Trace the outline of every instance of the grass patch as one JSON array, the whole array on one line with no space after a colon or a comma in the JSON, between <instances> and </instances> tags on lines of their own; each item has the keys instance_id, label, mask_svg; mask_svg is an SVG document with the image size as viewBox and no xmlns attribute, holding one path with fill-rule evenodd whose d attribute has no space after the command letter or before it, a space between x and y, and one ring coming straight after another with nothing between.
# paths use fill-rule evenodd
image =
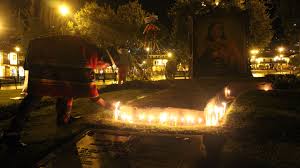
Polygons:
<instances>
[{"instance_id":1,"label":"grass patch","mask_svg":"<svg viewBox=\"0 0 300 168\"><path fill-rule=\"evenodd\" d=\"M285 91L271 91L267 92L259 91L252 91L242 95L234 102L230 108L230 112L227 117L224 127L228 132L227 137L227 143L225 147L225 151L230 152L226 154L236 156L235 160L241 156L246 156L248 160L252 160L254 162L262 162L266 163L267 167L300 167L299 157L300 155L300 111L299 104L300 94L299 92Z\"/></svg>"},{"instance_id":2,"label":"grass patch","mask_svg":"<svg viewBox=\"0 0 300 168\"><path fill-rule=\"evenodd\" d=\"M16 103L15 102L14 100L10 100L10 98L15 97L19 97L22 90L0 90L0 106L6 106L12 104Z\"/></svg>"}]
</instances>

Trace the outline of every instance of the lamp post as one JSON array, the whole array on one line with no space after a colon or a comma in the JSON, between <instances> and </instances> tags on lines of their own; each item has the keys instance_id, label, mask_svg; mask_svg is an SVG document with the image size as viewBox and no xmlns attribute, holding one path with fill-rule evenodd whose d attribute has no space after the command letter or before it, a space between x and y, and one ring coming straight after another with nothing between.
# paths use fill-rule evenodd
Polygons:
<instances>
[{"instance_id":1,"label":"lamp post","mask_svg":"<svg viewBox=\"0 0 300 168\"><path fill-rule=\"evenodd\" d=\"M59 29L60 27L61 34L63 34L63 26L65 19L63 18L66 18L69 14L70 16L70 7L66 4L62 4L58 6L58 12L61 17L60 18L60 24Z\"/></svg>"},{"instance_id":2,"label":"lamp post","mask_svg":"<svg viewBox=\"0 0 300 168\"><path fill-rule=\"evenodd\" d=\"M251 48L250 53L252 56L257 56L255 55L259 54L259 49L252 49Z\"/></svg>"},{"instance_id":3,"label":"lamp post","mask_svg":"<svg viewBox=\"0 0 300 168\"><path fill-rule=\"evenodd\" d=\"M285 48L282 46L281 46L277 48L277 50L279 53L279 57L282 58L283 56L283 52L284 54ZM283 71L282 67L282 63L280 63L280 71L282 75L283 72L282 69Z\"/></svg>"},{"instance_id":4,"label":"lamp post","mask_svg":"<svg viewBox=\"0 0 300 168\"><path fill-rule=\"evenodd\" d=\"M173 53L169 52L167 54L168 58L171 58L173 55Z\"/></svg>"},{"instance_id":5,"label":"lamp post","mask_svg":"<svg viewBox=\"0 0 300 168\"><path fill-rule=\"evenodd\" d=\"M150 47L145 48L145 49L147 52L149 58Z\"/></svg>"},{"instance_id":6,"label":"lamp post","mask_svg":"<svg viewBox=\"0 0 300 168\"><path fill-rule=\"evenodd\" d=\"M70 9L66 4L62 4L60 5L59 5L58 9L61 16L65 16L69 15L70 11Z\"/></svg>"},{"instance_id":7,"label":"lamp post","mask_svg":"<svg viewBox=\"0 0 300 168\"><path fill-rule=\"evenodd\" d=\"M278 47L277 50L281 55L285 50L285 48L281 46L282 47Z\"/></svg>"},{"instance_id":8,"label":"lamp post","mask_svg":"<svg viewBox=\"0 0 300 168\"><path fill-rule=\"evenodd\" d=\"M251 55L250 62L251 62L255 60L257 55L259 54L260 50L256 48L252 49L250 51L250 57ZM254 69L257 69L258 65L256 64L254 64Z\"/></svg>"},{"instance_id":9,"label":"lamp post","mask_svg":"<svg viewBox=\"0 0 300 168\"><path fill-rule=\"evenodd\" d=\"M153 67L149 65L153 64L149 62L151 62L150 55L151 48L150 47L146 47L145 49L147 52L147 57L145 61L143 61L144 66L143 70L145 78L148 78L147 72L150 72L151 73L152 68ZM149 75L151 76L153 75ZM151 77L150 78L151 80Z\"/></svg>"},{"instance_id":10,"label":"lamp post","mask_svg":"<svg viewBox=\"0 0 300 168\"><path fill-rule=\"evenodd\" d=\"M21 49L19 48L21 47L16 46L15 49L16 53L16 57L17 63L16 61L17 65L16 63L17 71L17 81L19 82L20 81L19 76L19 63L18 59L19 55L18 55Z\"/></svg>"}]
</instances>

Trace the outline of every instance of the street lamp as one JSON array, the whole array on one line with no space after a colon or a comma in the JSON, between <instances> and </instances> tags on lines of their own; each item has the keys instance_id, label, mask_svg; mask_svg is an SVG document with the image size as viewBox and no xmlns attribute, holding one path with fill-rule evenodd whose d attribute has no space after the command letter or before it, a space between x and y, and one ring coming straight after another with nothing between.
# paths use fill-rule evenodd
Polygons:
<instances>
[{"instance_id":1,"label":"street lamp","mask_svg":"<svg viewBox=\"0 0 300 168\"><path fill-rule=\"evenodd\" d=\"M278 49L277 49L279 53L281 53L285 51L285 48L281 46L282 47L278 47Z\"/></svg>"},{"instance_id":2,"label":"street lamp","mask_svg":"<svg viewBox=\"0 0 300 168\"><path fill-rule=\"evenodd\" d=\"M65 4L61 4L63 5L60 5L58 9L59 9L59 13L63 16L67 16L70 12L70 8Z\"/></svg>"},{"instance_id":3,"label":"street lamp","mask_svg":"<svg viewBox=\"0 0 300 168\"><path fill-rule=\"evenodd\" d=\"M16 46L15 48L16 54L17 59L16 57L17 61L17 65L16 63L17 71L17 77L18 83L20 79L19 78L19 64L18 57L19 55L17 54L21 51L20 47Z\"/></svg>"},{"instance_id":4,"label":"street lamp","mask_svg":"<svg viewBox=\"0 0 300 168\"><path fill-rule=\"evenodd\" d=\"M60 4L58 7L58 13L61 17L59 19L59 26L58 28L60 29L60 33L63 34L64 34L64 25L66 21L67 16L70 15L71 9L70 11L70 7L67 4L63 3L64 4Z\"/></svg>"},{"instance_id":5,"label":"street lamp","mask_svg":"<svg viewBox=\"0 0 300 168\"><path fill-rule=\"evenodd\" d=\"M215 5L218 6L220 2L219 0L215 0Z\"/></svg>"},{"instance_id":6,"label":"street lamp","mask_svg":"<svg viewBox=\"0 0 300 168\"><path fill-rule=\"evenodd\" d=\"M147 51L147 55L149 58L150 48L150 47L148 47L144 49Z\"/></svg>"},{"instance_id":7,"label":"street lamp","mask_svg":"<svg viewBox=\"0 0 300 168\"><path fill-rule=\"evenodd\" d=\"M259 54L259 49L252 49L251 51L250 49L250 54L254 56L257 56L255 55Z\"/></svg>"},{"instance_id":8,"label":"street lamp","mask_svg":"<svg viewBox=\"0 0 300 168\"><path fill-rule=\"evenodd\" d=\"M15 49L16 52L20 52L21 48L20 50L20 47L16 46Z\"/></svg>"},{"instance_id":9,"label":"street lamp","mask_svg":"<svg viewBox=\"0 0 300 168\"><path fill-rule=\"evenodd\" d=\"M285 50L285 48L281 46L282 47L278 47L277 49L279 53L280 60L282 60L283 56L283 54L282 54ZM282 68L282 63L279 63L280 67L280 68L281 73L283 69Z\"/></svg>"},{"instance_id":10,"label":"street lamp","mask_svg":"<svg viewBox=\"0 0 300 168\"><path fill-rule=\"evenodd\" d=\"M148 46L145 50L148 52L150 52L150 48Z\"/></svg>"},{"instance_id":11,"label":"street lamp","mask_svg":"<svg viewBox=\"0 0 300 168\"><path fill-rule=\"evenodd\" d=\"M167 55L170 59L173 55L171 52L168 52Z\"/></svg>"}]
</instances>

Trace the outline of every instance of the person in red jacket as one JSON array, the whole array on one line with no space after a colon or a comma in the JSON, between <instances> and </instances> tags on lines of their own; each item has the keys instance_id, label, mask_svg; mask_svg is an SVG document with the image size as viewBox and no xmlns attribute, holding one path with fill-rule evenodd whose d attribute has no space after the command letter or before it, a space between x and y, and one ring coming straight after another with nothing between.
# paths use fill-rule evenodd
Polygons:
<instances>
[{"instance_id":1,"label":"person in red jacket","mask_svg":"<svg viewBox=\"0 0 300 168\"><path fill-rule=\"evenodd\" d=\"M5 132L4 137L5 140L8 145L14 145L25 146L20 140L20 134L26 122L26 118L30 113L40 102L43 96L48 96L57 98L56 104L57 118L57 125L61 126L69 124L75 120L75 118L71 116L71 111L74 97L87 97L94 102L106 108L112 109L114 107L109 103L105 102L99 95L94 79L94 69L103 69L109 65L104 59L99 48L78 37L70 36L56 36L32 40L29 45L29 46L24 68L29 71L27 94L21 103L18 111L11 123L9 129Z\"/></svg>"}]
</instances>

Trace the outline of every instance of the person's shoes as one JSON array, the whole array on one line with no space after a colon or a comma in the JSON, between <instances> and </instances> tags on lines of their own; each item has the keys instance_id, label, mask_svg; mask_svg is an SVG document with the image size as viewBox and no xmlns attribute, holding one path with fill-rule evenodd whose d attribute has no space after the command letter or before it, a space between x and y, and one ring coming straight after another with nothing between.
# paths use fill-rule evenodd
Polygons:
<instances>
[{"instance_id":1,"label":"person's shoes","mask_svg":"<svg viewBox=\"0 0 300 168\"><path fill-rule=\"evenodd\" d=\"M57 126L61 127L59 126L65 126L73 123L81 119L81 116L75 116L77 117L70 116L70 117L66 123L63 119L58 119L57 122Z\"/></svg>"}]
</instances>

